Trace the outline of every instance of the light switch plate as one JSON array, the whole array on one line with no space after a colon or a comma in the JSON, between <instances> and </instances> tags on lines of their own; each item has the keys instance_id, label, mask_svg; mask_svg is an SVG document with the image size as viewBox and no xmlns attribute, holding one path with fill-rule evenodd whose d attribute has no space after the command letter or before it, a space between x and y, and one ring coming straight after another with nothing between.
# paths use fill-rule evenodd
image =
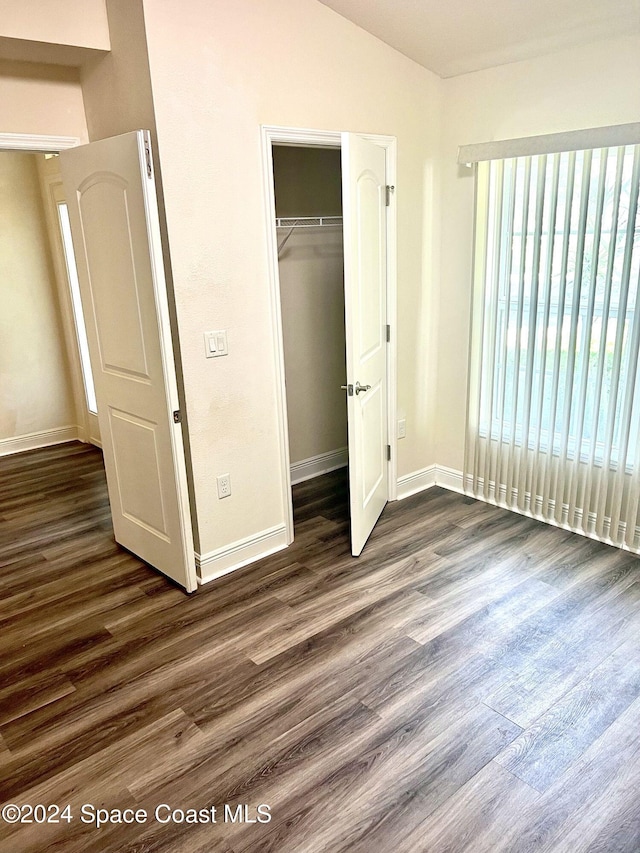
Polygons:
<instances>
[{"instance_id":1,"label":"light switch plate","mask_svg":"<svg viewBox=\"0 0 640 853\"><path fill-rule=\"evenodd\" d=\"M228 355L228 351L227 330L216 330L210 331L204 333L205 349L206 358L213 358Z\"/></svg>"}]
</instances>

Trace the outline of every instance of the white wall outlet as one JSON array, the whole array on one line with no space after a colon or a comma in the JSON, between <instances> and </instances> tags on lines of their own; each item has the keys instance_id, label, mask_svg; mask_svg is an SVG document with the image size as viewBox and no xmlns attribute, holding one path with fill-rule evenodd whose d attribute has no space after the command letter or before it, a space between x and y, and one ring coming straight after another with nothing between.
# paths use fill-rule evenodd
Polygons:
<instances>
[{"instance_id":1,"label":"white wall outlet","mask_svg":"<svg viewBox=\"0 0 640 853\"><path fill-rule=\"evenodd\" d=\"M204 333L205 349L206 357L210 358L223 356L228 354L227 330L217 330L215 331L209 331Z\"/></svg>"},{"instance_id":2,"label":"white wall outlet","mask_svg":"<svg viewBox=\"0 0 640 853\"><path fill-rule=\"evenodd\" d=\"M406 437L406 419L402 418L397 421L397 439L401 439Z\"/></svg>"},{"instance_id":3,"label":"white wall outlet","mask_svg":"<svg viewBox=\"0 0 640 853\"><path fill-rule=\"evenodd\" d=\"M218 498L221 499L227 497L231 495L231 489L230 474L227 473L222 475L217 476L217 486Z\"/></svg>"}]
</instances>

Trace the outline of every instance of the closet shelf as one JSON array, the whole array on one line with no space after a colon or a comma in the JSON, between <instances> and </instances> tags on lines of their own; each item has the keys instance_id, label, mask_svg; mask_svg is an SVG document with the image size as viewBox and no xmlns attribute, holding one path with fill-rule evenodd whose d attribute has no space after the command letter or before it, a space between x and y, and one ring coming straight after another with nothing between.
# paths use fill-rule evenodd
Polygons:
<instances>
[{"instance_id":1,"label":"closet shelf","mask_svg":"<svg viewBox=\"0 0 640 853\"><path fill-rule=\"evenodd\" d=\"M276 218L276 228L288 228L288 232L278 245L278 257L296 228L311 228L333 226L342 226L343 220L341 216L324 216L322 217Z\"/></svg>"},{"instance_id":2,"label":"closet shelf","mask_svg":"<svg viewBox=\"0 0 640 853\"><path fill-rule=\"evenodd\" d=\"M276 218L276 227L281 228L291 228L341 226L343 221L341 216L325 216L321 217L309 217L287 218Z\"/></svg>"}]
</instances>

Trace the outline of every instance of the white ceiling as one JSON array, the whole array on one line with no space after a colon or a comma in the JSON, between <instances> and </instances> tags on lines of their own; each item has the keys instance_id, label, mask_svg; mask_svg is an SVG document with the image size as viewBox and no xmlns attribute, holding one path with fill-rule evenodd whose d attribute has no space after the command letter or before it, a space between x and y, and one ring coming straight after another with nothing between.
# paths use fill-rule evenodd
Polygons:
<instances>
[{"instance_id":1,"label":"white ceiling","mask_svg":"<svg viewBox=\"0 0 640 853\"><path fill-rule=\"evenodd\" d=\"M319 0L324 4L404 54L442 77L449 77L492 66L539 56L571 46L624 34L640 32L640 0L487 0L372 0Z\"/></svg>"}]
</instances>

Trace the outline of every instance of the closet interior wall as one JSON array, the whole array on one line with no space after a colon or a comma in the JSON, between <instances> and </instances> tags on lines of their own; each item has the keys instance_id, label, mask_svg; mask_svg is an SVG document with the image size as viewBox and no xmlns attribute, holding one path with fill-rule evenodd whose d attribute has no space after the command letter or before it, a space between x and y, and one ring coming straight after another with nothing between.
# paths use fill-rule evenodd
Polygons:
<instances>
[{"instance_id":1,"label":"closet interior wall","mask_svg":"<svg viewBox=\"0 0 640 853\"><path fill-rule=\"evenodd\" d=\"M314 227L278 227L279 269L289 440L292 483L347 464L347 426L345 393L339 386L346 384L344 298L343 239L341 223ZM340 150L308 147L273 146L276 217L291 219L307 217L342 217Z\"/></svg>"}]
</instances>

